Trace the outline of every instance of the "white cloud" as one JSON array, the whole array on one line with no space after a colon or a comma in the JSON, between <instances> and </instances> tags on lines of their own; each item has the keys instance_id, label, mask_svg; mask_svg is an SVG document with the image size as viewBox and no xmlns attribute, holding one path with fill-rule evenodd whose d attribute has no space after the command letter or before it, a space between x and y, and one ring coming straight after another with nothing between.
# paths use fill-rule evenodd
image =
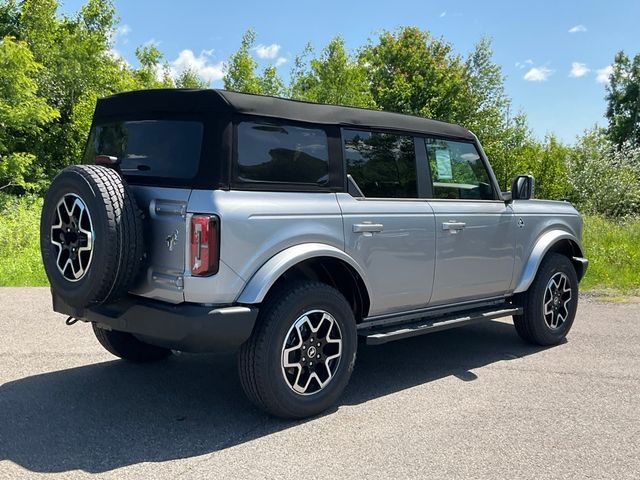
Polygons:
<instances>
[{"instance_id":1,"label":"white cloud","mask_svg":"<svg viewBox=\"0 0 640 480\"><path fill-rule=\"evenodd\" d=\"M528 81L535 81L539 82L542 81L546 81L550 75L554 73L554 71L548 68L543 66L544 67L533 67L525 73L523 78Z\"/></svg>"},{"instance_id":2,"label":"white cloud","mask_svg":"<svg viewBox=\"0 0 640 480\"><path fill-rule=\"evenodd\" d=\"M574 26L567 31L570 33L577 33L586 32L587 30L587 29L584 25L580 24Z\"/></svg>"},{"instance_id":3,"label":"white cloud","mask_svg":"<svg viewBox=\"0 0 640 480\"><path fill-rule=\"evenodd\" d=\"M288 60L284 57L280 57L276 60L275 65L276 68L281 66L285 64Z\"/></svg>"},{"instance_id":4,"label":"white cloud","mask_svg":"<svg viewBox=\"0 0 640 480\"><path fill-rule=\"evenodd\" d=\"M516 62L515 65L517 68L522 69L523 69L533 64L533 61L530 59L528 59L522 62Z\"/></svg>"},{"instance_id":5,"label":"white cloud","mask_svg":"<svg viewBox=\"0 0 640 480\"><path fill-rule=\"evenodd\" d=\"M578 78L583 76L587 74L590 70L586 65L585 63L576 62L572 62L571 70L569 74L570 77Z\"/></svg>"},{"instance_id":6,"label":"white cloud","mask_svg":"<svg viewBox=\"0 0 640 480\"><path fill-rule=\"evenodd\" d=\"M439 17L442 18L446 16L447 15L447 11L444 11L440 13Z\"/></svg>"},{"instance_id":7,"label":"white cloud","mask_svg":"<svg viewBox=\"0 0 640 480\"><path fill-rule=\"evenodd\" d=\"M610 65L609 66L596 70L596 81L599 83L609 83L610 79L609 78L611 74L613 71L613 67L614 66Z\"/></svg>"},{"instance_id":8,"label":"white cloud","mask_svg":"<svg viewBox=\"0 0 640 480\"><path fill-rule=\"evenodd\" d=\"M181 51L176 59L170 62L171 75L175 78L186 70L191 70L200 77L206 81L210 82L222 79L224 75L224 64L222 61L214 63L210 62L213 50L203 50L197 57L192 50L186 49Z\"/></svg>"},{"instance_id":9,"label":"white cloud","mask_svg":"<svg viewBox=\"0 0 640 480\"><path fill-rule=\"evenodd\" d=\"M261 44L256 46L255 49L257 56L262 59L271 59L276 58L282 46L275 44L276 43L269 45L265 45Z\"/></svg>"}]
</instances>

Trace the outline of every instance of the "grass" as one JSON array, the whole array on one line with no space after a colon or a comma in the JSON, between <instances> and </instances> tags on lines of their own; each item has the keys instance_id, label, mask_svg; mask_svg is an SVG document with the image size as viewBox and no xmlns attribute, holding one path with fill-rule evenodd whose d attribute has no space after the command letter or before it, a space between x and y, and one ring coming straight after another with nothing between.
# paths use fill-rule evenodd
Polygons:
<instances>
[{"instance_id":1,"label":"grass","mask_svg":"<svg viewBox=\"0 0 640 480\"><path fill-rule=\"evenodd\" d=\"M585 220L583 246L590 263L588 271L581 285L581 291L596 291L600 297L609 298L613 300L630 296L640 296L640 219L611 220L596 216L586 216ZM0 196L0 286L46 286L48 283L42 267L39 246L39 220L42 200L34 197L20 197Z\"/></svg>"},{"instance_id":2,"label":"grass","mask_svg":"<svg viewBox=\"0 0 640 480\"><path fill-rule=\"evenodd\" d=\"M49 285L42 266L39 244L39 222L42 199L27 196L18 198L3 195L0 199L0 286L42 286Z\"/></svg>"},{"instance_id":3,"label":"grass","mask_svg":"<svg viewBox=\"0 0 640 480\"><path fill-rule=\"evenodd\" d=\"M611 220L596 216L588 216L584 218L583 248L590 263L587 273L581 285L582 290L593 290L601 292L605 296L616 297L640 294L640 218L633 218L617 220Z\"/></svg>"}]
</instances>

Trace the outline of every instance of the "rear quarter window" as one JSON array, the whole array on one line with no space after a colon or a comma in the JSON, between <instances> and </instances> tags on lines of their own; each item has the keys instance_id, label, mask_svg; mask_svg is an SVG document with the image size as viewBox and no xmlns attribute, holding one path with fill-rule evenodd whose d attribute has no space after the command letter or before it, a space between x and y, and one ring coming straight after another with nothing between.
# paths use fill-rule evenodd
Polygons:
<instances>
[{"instance_id":1,"label":"rear quarter window","mask_svg":"<svg viewBox=\"0 0 640 480\"><path fill-rule=\"evenodd\" d=\"M138 120L134 121L121 121L94 125L89 137L84 160L88 164L94 163L97 155L107 155L117 157L120 162L120 170L126 177L145 176L161 178L189 179L196 175L199 167L203 135L203 126L201 122L176 120Z\"/></svg>"},{"instance_id":2,"label":"rear quarter window","mask_svg":"<svg viewBox=\"0 0 640 480\"><path fill-rule=\"evenodd\" d=\"M290 184L324 186L329 184L329 151L327 134L323 129L262 121L243 121L237 124L237 154L236 177L238 181L246 183Z\"/></svg>"}]
</instances>

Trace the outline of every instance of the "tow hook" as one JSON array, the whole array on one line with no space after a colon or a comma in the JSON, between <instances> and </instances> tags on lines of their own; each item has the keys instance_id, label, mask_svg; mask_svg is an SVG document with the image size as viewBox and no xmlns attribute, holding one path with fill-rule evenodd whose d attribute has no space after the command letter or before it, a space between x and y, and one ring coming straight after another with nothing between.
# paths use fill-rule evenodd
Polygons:
<instances>
[{"instance_id":1,"label":"tow hook","mask_svg":"<svg viewBox=\"0 0 640 480\"><path fill-rule=\"evenodd\" d=\"M66 319L65 324L68 326L74 325L77 321L78 323L78 318L77 318L70 316Z\"/></svg>"}]
</instances>

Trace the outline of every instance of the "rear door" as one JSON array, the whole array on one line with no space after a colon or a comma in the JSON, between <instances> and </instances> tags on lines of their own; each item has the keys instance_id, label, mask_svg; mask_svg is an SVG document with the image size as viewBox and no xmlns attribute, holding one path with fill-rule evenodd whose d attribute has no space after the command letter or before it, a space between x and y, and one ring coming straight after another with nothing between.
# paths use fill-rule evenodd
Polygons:
<instances>
[{"instance_id":1,"label":"rear door","mask_svg":"<svg viewBox=\"0 0 640 480\"><path fill-rule=\"evenodd\" d=\"M141 119L104 121L93 126L85 153L85 163L92 163L99 154L117 158L119 171L130 185L144 217L146 255L144 269L132 293L175 303L184 301L183 286L183 277L185 266L187 233L186 228L187 206L191 192L191 184L201 171L201 153L204 127L202 122L190 119L149 119Z\"/></svg>"},{"instance_id":2,"label":"rear door","mask_svg":"<svg viewBox=\"0 0 640 480\"><path fill-rule=\"evenodd\" d=\"M342 135L346 173L352 176L364 196L341 193L336 194L344 219L345 250L365 269L372 290L370 315L377 315L420 308L427 304L431 294L434 268L435 236L434 216L428 201L419 198L414 140L413 136L367 131L343 130Z\"/></svg>"},{"instance_id":3,"label":"rear door","mask_svg":"<svg viewBox=\"0 0 640 480\"><path fill-rule=\"evenodd\" d=\"M431 299L432 305L492 297L505 294L510 287L515 257L515 222L512 207L499 200L489 171L474 143L432 138L424 138L432 181L432 196L430 204L435 214L436 242L436 260L433 293Z\"/></svg>"}]
</instances>

